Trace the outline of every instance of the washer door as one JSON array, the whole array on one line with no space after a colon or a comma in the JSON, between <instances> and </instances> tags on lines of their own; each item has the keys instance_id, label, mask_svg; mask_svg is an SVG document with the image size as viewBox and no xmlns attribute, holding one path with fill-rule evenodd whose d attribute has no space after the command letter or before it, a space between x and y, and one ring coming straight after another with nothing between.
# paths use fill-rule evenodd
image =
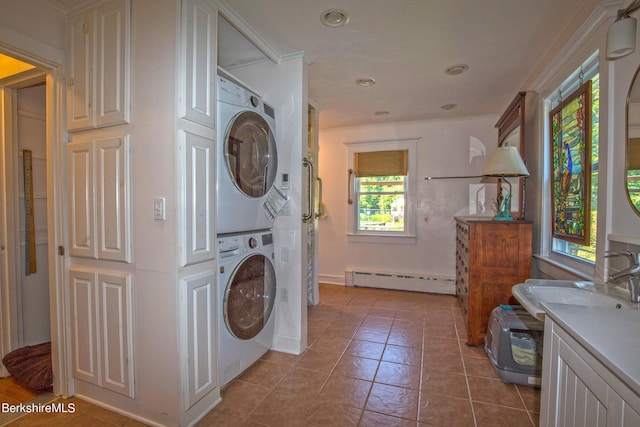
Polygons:
<instances>
[{"instance_id":1,"label":"washer door","mask_svg":"<svg viewBox=\"0 0 640 427\"><path fill-rule=\"evenodd\" d=\"M277 151L274 136L267 122L257 113L250 111L244 111L235 116L231 122L225 140L225 148L226 165L236 187L245 195L256 198L264 195L269 191L275 180L277 171Z\"/></svg>"},{"instance_id":2,"label":"washer door","mask_svg":"<svg viewBox=\"0 0 640 427\"><path fill-rule=\"evenodd\" d=\"M261 254L254 254L245 258L238 266L232 274L225 292L223 307L225 322L230 333L237 338L245 340L252 339L260 333L268 321L274 306L276 291L276 279L275 272L272 262L265 256Z\"/></svg>"}]
</instances>

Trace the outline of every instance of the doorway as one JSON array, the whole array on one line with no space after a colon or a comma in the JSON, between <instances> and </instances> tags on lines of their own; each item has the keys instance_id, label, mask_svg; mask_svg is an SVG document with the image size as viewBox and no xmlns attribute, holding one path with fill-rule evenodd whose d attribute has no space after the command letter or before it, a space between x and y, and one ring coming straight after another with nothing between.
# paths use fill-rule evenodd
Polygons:
<instances>
[{"instance_id":1,"label":"doorway","mask_svg":"<svg viewBox=\"0 0 640 427\"><path fill-rule=\"evenodd\" d=\"M64 395L71 395L69 375L70 354L66 337L66 297L64 291L64 257L58 255L65 235L63 194L64 184L64 153L62 145L62 93L64 86L59 65L14 50L9 46L0 45L1 60L8 58L28 65L27 69L19 69L12 74L0 76L0 333L0 358L17 348L52 341L52 365L54 376L54 393ZM0 378L9 374L4 367L0 365Z\"/></svg>"}]
</instances>

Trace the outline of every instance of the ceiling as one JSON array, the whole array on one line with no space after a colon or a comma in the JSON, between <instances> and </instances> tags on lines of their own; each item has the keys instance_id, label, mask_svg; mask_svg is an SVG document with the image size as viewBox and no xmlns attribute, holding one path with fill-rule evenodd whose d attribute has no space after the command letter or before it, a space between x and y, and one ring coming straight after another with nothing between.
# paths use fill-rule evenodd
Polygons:
<instances>
[{"instance_id":1,"label":"ceiling","mask_svg":"<svg viewBox=\"0 0 640 427\"><path fill-rule=\"evenodd\" d=\"M601 0L254 0L216 0L233 21L258 34L269 48L279 56L303 52L309 64L309 97L320 111L319 127L323 129L358 125L492 114L500 114L525 84L552 46L564 43L575 28L566 29L574 16L588 17ZM265 56L233 27L221 21L219 64L228 69L264 60ZM349 16L349 22L343 28L327 28L320 23L320 15L331 8L343 9ZM68 10L93 0L47 0ZM468 64L467 73L451 76L443 71L454 64ZM360 87L354 83L361 78L372 78L377 81L372 87ZM441 105L456 104L455 109L443 110ZM389 112L382 116L375 112Z\"/></svg>"},{"instance_id":2,"label":"ceiling","mask_svg":"<svg viewBox=\"0 0 640 427\"><path fill-rule=\"evenodd\" d=\"M566 34L566 25L575 15L588 16L600 2L591 0L400 0L392 2L388 0L270 0L264 3L253 0L223 0L222 4L228 6L273 49L281 55L303 51L309 62L309 95L320 111L320 129L379 123L494 114L500 114L520 90L551 46ZM349 22L343 28L327 28L320 23L320 15L330 8L340 8L349 14ZM242 49L251 58L246 47L238 49L235 56L221 44L220 64L232 67L242 62ZM452 76L444 73L445 69L456 64L466 64L470 67L466 73ZM358 78L375 78L376 84L369 87L358 87L355 83ZM446 104L457 104L456 108L446 111L440 107ZM586 6L592 11L575 11ZM387 111L388 115L375 115L380 111ZM225 50L231 58L223 57Z\"/></svg>"}]
</instances>

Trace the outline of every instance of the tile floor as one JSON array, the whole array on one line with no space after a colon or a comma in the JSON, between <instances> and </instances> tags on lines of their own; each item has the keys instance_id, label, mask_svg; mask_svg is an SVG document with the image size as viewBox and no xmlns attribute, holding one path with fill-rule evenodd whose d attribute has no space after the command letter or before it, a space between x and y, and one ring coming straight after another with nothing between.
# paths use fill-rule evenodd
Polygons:
<instances>
[{"instance_id":1,"label":"tile floor","mask_svg":"<svg viewBox=\"0 0 640 427\"><path fill-rule=\"evenodd\" d=\"M308 350L299 356L270 351L252 367L222 390L223 401L200 421L199 426L247 426L364 426L457 426L534 426L538 424L539 389L502 384L481 348L466 348L464 341L464 326L459 302L451 296L321 285L321 304L308 310ZM72 397L77 410L75 414L31 414L9 424L13 426L118 426L135 427L143 424Z\"/></svg>"},{"instance_id":2,"label":"tile floor","mask_svg":"<svg viewBox=\"0 0 640 427\"><path fill-rule=\"evenodd\" d=\"M199 426L476 426L537 426L539 417L540 389L504 384L498 377L482 349L465 347L465 331L460 307L456 298L450 296L326 285L321 285L321 304L308 310L308 350L299 357L271 351L222 391L223 401L200 421Z\"/></svg>"}]
</instances>

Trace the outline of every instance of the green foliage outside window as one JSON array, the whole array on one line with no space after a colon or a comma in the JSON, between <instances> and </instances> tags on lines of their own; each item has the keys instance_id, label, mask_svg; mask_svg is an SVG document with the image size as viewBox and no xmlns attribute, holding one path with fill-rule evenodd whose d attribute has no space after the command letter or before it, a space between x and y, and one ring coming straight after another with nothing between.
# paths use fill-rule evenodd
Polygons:
<instances>
[{"instance_id":1,"label":"green foliage outside window","mask_svg":"<svg viewBox=\"0 0 640 427\"><path fill-rule=\"evenodd\" d=\"M358 178L356 182L358 197L358 230L363 231L404 231L404 204L406 188L406 176L383 176L381 177L368 177Z\"/></svg>"}]
</instances>

